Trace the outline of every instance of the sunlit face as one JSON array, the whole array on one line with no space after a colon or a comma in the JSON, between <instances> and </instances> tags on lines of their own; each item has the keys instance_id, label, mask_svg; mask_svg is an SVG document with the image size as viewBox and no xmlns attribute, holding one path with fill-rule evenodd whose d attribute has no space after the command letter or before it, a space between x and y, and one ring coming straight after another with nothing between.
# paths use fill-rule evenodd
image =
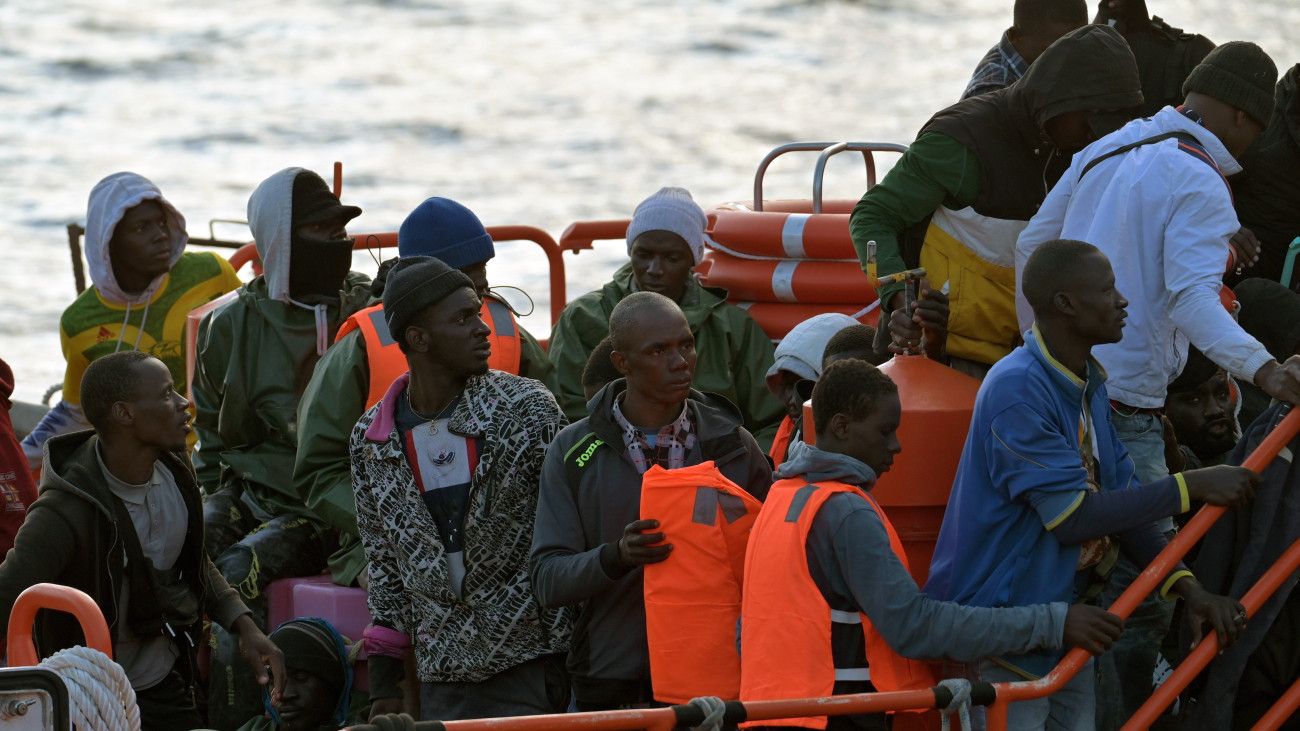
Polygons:
<instances>
[{"instance_id":1,"label":"sunlit face","mask_svg":"<svg viewBox=\"0 0 1300 731\"><path fill-rule=\"evenodd\" d=\"M470 278L474 285L475 290L480 299L486 296L490 287L486 269L488 263L484 261L460 269L461 272L465 274Z\"/></svg>"},{"instance_id":2,"label":"sunlit face","mask_svg":"<svg viewBox=\"0 0 1300 731\"><path fill-rule=\"evenodd\" d=\"M1115 343L1122 339L1128 302L1118 290L1112 268L1106 256L1098 252L1087 255L1080 260L1079 269L1067 295L1074 308L1074 326L1093 344Z\"/></svg>"},{"instance_id":3,"label":"sunlit face","mask_svg":"<svg viewBox=\"0 0 1300 731\"><path fill-rule=\"evenodd\" d=\"M1164 411L1172 425L1179 443L1186 446L1199 456L1207 458L1223 454L1235 446L1237 426L1228 375L1221 368L1215 375L1192 390L1168 393Z\"/></svg>"},{"instance_id":4,"label":"sunlit face","mask_svg":"<svg viewBox=\"0 0 1300 731\"><path fill-rule=\"evenodd\" d=\"M649 403L681 403L688 397L697 361L694 336L684 315L675 308L653 308L645 311L634 322L633 332L626 340L625 349L616 349L610 357L617 370L626 377L628 391Z\"/></svg>"},{"instance_id":5,"label":"sunlit face","mask_svg":"<svg viewBox=\"0 0 1300 731\"><path fill-rule=\"evenodd\" d=\"M186 439L191 430L189 425L188 400L176 392L170 372L162 362L152 357L133 364L132 368L138 380L132 399L121 403L125 406L132 419L134 437L144 444L165 451L178 451L187 448Z\"/></svg>"},{"instance_id":6,"label":"sunlit face","mask_svg":"<svg viewBox=\"0 0 1300 731\"><path fill-rule=\"evenodd\" d=\"M115 277L123 287L136 283L143 283L138 289L133 287L131 291L142 289L156 277L169 271L172 254L171 235L167 213L158 200L146 200L127 210L114 228L109 244L109 254Z\"/></svg>"},{"instance_id":7,"label":"sunlit face","mask_svg":"<svg viewBox=\"0 0 1300 731\"><path fill-rule=\"evenodd\" d=\"M679 303L684 295L694 263L694 257L688 244L679 235L666 231L655 230L642 233L634 241L630 250L630 256L634 277L639 290L659 293Z\"/></svg>"},{"instance_id":8,"label":"sunlit face","mask_svg":"<svg viewBox=\"0 0 1300 731\"><path fill-rule=\"evenodd\" d=\"M491 331L480 316L481 301L471 287L462 287L439 302L425 309L408 325L405 335L413 348L418 341L418 350L436 355L438 363L455 378L465 378L486 373L491 352L489 336Z\"/></svg>"}]
</instances>

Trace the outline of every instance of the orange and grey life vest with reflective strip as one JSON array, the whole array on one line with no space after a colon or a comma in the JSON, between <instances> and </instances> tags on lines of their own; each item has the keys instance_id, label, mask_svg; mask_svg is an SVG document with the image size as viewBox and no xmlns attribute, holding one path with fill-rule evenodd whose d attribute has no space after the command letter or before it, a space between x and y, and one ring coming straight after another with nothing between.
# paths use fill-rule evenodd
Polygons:
<instances>
[{"instance_id":1,"label":"orange and grey life vest with reflective strip","mask_svg":"<svg viewBox=\"0 0 1300 731\"><path fill-rule=\"evenodd\" d=\"M880 518L889 536L892 550L907 567L905 552L889 520L873 499L859 488L840 482L810 483L797 478L775 482L754 525L746 557L742 611L742 701L821 697L832 695L835 682L870 680L878 691L908 690L931 687L935 682L928 664L902 657L891 649L864 614L832 610L809 573L806 545L812 522L825 501L838 492L853 492L865 497ZM835 668L831 641L833 623L862 625L869 668ZM749 725L778 725L825 729L828 720L823 716L757 722Z\"/></svg>"},{"instance_id":2,"label":"orange and grey life vest with reflective strip","mask_svg":"<svg viewBox=\"0 0 1300 731\"><path fill-rule=\"evenodd\" d=\"M339 329L335 342L354 330L360 330L365 341L370 376L366 407L368 409L380 400L396 378L408 370L406 359L388 329L381 304L354 313ZM490 369L519 374L521 358L521 335L512 312L503 302L489 295L483 299L480 315L492 332L489 336L491 346Z\"/></svg>"},{"instance_id":3,"label":"orange and grey life vest with reflective strip","mask_svg":"<svg viewBox=\"0 0 1300 731\"><path fill-rule=\"evenodd\" d=\"M673 549L665 561L645 566L643 586L652 684L656 701L687 704L694 696L713 695L728 701L740 698L740 659L736 652L735 631L740 612L746 545L761 503L722 474L711 460L694 466L670 470L654 466L643 475L639 515L644 519L656 519Z\"/></svg>"}]
</instances>

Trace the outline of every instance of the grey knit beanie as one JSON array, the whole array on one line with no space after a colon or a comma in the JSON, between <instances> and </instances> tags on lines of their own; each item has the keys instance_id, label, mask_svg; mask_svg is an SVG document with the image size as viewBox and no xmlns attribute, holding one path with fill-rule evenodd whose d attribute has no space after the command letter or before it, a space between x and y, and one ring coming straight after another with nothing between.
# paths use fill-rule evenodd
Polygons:
<instances>
[{"instance_id":1,"label":"grey knit beanie","mask_svg":"<svg viewBox=\"0 0 1300 731\"><path fill-rule=\"evenodd\" d=\"M1277 79L1277 69L1270 57L1255 43L1244 41L1232 41L1216 47L1191 72L1181 88L1184 95L1195 92L1204 94L1241 110L1261 126L1268 127L1274 107L1274 89Z\"/></svg>"},{"instance_id":2,"label":"grey knit beanie","mask_svg":"<svg viewBox=\"0 0 1300 731\"><path fill-rule=\"evenodd\" d=\"M462 287L474 288L473 282L467 275L436 258L425 256L401 257L388 273L382 297L384 315L390 333L395 340L401 342L406 328L414 317L426 308L438 303Z\"/></svg>"},{"instance_id":3,"label":"grey knit beanie","mask_svg":"<svg viewBox=\"0 0 1300 731\"><path fill-rule=\"evenodd\" d=\"M659 230L673 233L685 240L692 252L695 264L702 262L705 227L707 220L703 211L686 189L677 187L664 187L640 203L635 210L626 234L629 255L635 238L646 232Z\"/></svg>"}]
</instances>

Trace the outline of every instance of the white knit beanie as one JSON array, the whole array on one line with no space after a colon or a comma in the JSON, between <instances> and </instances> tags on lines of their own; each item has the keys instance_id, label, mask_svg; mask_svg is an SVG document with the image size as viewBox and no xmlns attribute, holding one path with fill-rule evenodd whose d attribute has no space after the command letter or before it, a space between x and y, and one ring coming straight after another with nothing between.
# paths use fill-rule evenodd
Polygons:
<instances>
[{"instance_id":1,"label":"white knit beanie","mask_svg":"<svg viewBox=\"0 0 1300 731\"><path fill-rule=\"evenodd\" d=\"M699 264L702 260L705 228L707 224L705 214L686 189L677 187L664 187L640 203L635 210L626 234L629 255L636 238L644 232L660 230L674 233L683 238L692 251L695 264Z\"/></svg>"}]
</instances>

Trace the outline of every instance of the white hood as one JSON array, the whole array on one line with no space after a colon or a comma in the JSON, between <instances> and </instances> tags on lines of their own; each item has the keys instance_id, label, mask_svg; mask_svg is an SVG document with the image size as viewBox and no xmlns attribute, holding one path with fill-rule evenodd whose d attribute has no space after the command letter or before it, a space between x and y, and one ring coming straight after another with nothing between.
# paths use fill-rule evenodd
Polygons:
<instances>
[{"instance_id":1,"label":"white hood","mask_svg":"<svg viewBox=\"0 0 1300 731\"><path fill-rule=\"evenodd\" d=\"M273 300L290 303L289 293L292 222L293 184L297 175L306 169L298 167L291 167L277 172L262 182L248 199L247 214L250 226L262 264L269 295Z\"/></svg>"},{"instance_id":2,"label":"white hood","mask_svg":"<svg viewBox=\"0 0 1300 731\"><path fill-rule=\"evenodd\" d=\"M843 329L861 323L851 316L840 313L823 313L802 322L795 326L776 347L773 364L766 373L766 380L771 384L775 384L781 370L787 370L805 379L816 380L820 377L822 369L822 356L827 344L834 335Z\"/></svg>"},{"instance_id":3,"label":"white hood","mask_svg":"<svg viewBox=\"0 0 1300 731\"><path fill-rule=\"evenodd\" d=\"M157 200L163 207L168 218L172 252L168 268L174 266L180 258L188 241L185 219L152 182L140 175L129 172L119 172L104 178L91 191L88 203L86 231L84 240L85 252L91 279L105 300L119 304L136 304L149 300L165 275L161 275L151 282L144 292L130 295L122 291L114 275L110 257L109 244L116 226L127 210L146 200Z\"/></svg>"}]
</instances>

